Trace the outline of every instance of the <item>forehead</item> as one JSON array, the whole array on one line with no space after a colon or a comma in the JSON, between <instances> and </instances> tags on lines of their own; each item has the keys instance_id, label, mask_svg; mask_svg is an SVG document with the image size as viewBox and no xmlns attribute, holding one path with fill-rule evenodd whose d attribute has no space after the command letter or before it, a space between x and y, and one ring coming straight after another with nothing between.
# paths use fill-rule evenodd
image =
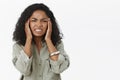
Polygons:
<instances>
[{"instance_id":1,"label":"forehead","mask_svg":"<svg viewBox=\"0 0 120 80\"><path fill-rule=\"evenodd\" d=\"M41 10L38 10L34 11L31 17L32 18L47 18L47 16L45 12Z\"/></svg>"}]
</instances>

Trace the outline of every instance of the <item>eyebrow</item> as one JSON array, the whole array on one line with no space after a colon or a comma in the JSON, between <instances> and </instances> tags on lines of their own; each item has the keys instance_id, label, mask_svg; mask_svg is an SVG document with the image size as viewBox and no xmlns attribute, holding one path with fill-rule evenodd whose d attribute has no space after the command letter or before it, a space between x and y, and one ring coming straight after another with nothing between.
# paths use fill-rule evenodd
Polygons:
<instances>
[{"instance_id":1,"label":"eyebrow","mask_svg":"<svg viewBox=\"0 0 120 80\"><path fill-rule=\"evenodd\" d=\"M49 18L43 18L40 20L45 20ZM37 18L33 18L31 19L37 20Z\"/></svg>"}]
</instances>

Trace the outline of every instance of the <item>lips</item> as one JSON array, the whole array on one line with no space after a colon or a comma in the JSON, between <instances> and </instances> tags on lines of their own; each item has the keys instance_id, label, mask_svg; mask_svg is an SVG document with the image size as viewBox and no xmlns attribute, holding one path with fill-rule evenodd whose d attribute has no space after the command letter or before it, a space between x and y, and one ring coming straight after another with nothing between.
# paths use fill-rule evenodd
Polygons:
<instances>
[{"instance_id":1,"label":"lips","mask_svg":"<svg viewBox=\"0 0 120 80\"><path fill-rule=\"evenodd\" d=\"M35 32L41 32L43 30L39 29L35 29Z\"/></svg>"}]
</instances>

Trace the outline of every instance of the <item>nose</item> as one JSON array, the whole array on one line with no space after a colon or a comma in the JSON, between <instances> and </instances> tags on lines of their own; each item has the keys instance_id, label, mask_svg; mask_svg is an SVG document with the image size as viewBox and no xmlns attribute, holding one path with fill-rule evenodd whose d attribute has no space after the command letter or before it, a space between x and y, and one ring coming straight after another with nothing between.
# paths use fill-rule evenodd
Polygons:
<instances>
[{"instance_id":1,"label":"nose","mask_svg":"<svg viewBox=\"0 0 120 80\"><path fill-rule=\"evenodd\" d=\"M42 22L40 21L38 21L37 24L38 27L42 27Z\"/></svg>"}]
</instances>

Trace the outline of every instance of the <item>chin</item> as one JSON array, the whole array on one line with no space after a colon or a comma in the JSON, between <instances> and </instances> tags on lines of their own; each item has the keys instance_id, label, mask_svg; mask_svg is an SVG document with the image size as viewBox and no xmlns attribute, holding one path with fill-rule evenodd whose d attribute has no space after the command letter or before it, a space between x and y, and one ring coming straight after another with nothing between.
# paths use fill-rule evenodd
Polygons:
<instances>
[{"instance_id":1,"label":"chin","mask_svg":"<svg viewBox=\"0 0 120 80\"><path fill-rule=\"evenodd\" d=\"M32 34L36 37L43 37L44 34Z\"/></svg>"}]
</instances>

